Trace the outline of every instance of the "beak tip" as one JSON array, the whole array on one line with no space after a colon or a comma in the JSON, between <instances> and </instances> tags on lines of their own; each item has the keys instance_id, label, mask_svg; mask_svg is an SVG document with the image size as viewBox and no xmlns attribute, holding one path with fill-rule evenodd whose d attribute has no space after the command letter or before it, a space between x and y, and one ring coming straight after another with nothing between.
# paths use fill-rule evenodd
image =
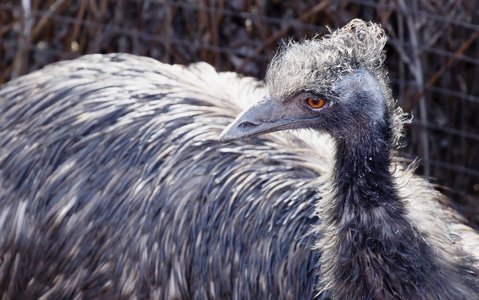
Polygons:
<instances>
[{"instance_id":1,"label":"beak tip","mask_svg":"<svg viewBox=\"0 0 479 300\"><path fill-rule=\"evenodd\" d=\"M227 143L232 141L233 139L229 136L228 132L228 128L227 128L221 132L221 133L218 137L218 141L223 143Z\"/></svg>"},{"instance_id":2,"label":"beak tip","mask_svg":"<svg viewBox=\"0 0 479 300\"><path fill-rule=\"evenodd\" d=\"M242 138L242 134L238 131L238 123L239 122L235 121L230 124L222 131L218 137L218 141L219 141L223 143L229 143L237 140Z\"/></svg>"},{"instance_id":3,"label":"beak tip","mask_svg":"<svg viewBox=\"0 0 479 300\"><path fill-rule=\"evenodd\" d=\"M218 138L218 141L223 143L227 143L228 141L227 137L226 137L222 134L220 134Z\"/></svg>"},{"instance_id":4,"label":"beak tip","mask_svg":"<svg viewBox=\"0 0 479 300\"><path fill-rule=\"evenodd\" d=\"M271 119L271 105L270 101L263 100L254 105L249 109L238 115L235 120L224 129L218 137L218 141L224 143L229 143L253 136L268 132L269 127L268 120Z\"/></svg>"}]
</instances>

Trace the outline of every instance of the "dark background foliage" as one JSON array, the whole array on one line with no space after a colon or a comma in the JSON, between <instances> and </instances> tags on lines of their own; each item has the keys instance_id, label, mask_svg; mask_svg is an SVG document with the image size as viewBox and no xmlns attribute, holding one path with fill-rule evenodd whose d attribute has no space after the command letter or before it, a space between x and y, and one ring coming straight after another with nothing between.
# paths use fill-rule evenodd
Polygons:
<instances>
[{"instance_id":1,"label":"dark background foliage","mask_svg":"<svg viewBox=\"0 0 479 300\"><path fill-rule=\"evenodd\" d=\"M341 27L354 17L381 23L391 37L387 45L388 56L387 65L395 95L400 106L415 116L412 124L408 125L408 136L399 154L406 159L421 158L418 173L423 175L466 208L466 214L472 220L478 221L479 199L479 0L385 0L377 1L355 0L330 1L230 0L56 0L0 0L0 83L35 70L55 61L74 58L87 53L127 52L152 57L164 62L184 64L199 61L207 61L221 71L233 71L260 78L264 76L268 61L274 54L281 40L300 40L327 32L326 24L332 28Z\"/></svg>"}]
</instances>

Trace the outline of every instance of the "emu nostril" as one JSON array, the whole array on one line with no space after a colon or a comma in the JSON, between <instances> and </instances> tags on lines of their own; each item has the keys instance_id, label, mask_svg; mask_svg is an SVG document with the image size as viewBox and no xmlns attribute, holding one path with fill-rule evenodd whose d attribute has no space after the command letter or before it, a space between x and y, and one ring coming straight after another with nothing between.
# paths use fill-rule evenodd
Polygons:
<instances>
[{"instance_id":1,"label":"emu nostril","mask_svg":"<svg viewBox=\"0 0 479 300\"><path fill-rule=\"evenodd\" d=\"M257 127L258 125L248 121L243 121L245 122L241 122L238 126L239 129L244 130L248 130L254 127Z\"/></svg>"}]
</instances>

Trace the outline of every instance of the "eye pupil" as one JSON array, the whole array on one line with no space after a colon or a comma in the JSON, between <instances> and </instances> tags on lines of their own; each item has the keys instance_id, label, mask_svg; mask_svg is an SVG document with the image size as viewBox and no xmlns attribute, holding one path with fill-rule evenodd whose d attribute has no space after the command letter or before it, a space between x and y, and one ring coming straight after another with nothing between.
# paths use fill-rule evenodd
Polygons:
<instances>
[{"instance_id":1,"label":"eye pupil","mask_svg":"<svg viewBox=\"0 0 479 300\"><path fill-rule=\"evenodd\" d=\"M307 98L307 103L311 108L318 109L324 106L325 105L325 101L323 99L315 97L311 97Z\"/></svg>"}]
</instances>

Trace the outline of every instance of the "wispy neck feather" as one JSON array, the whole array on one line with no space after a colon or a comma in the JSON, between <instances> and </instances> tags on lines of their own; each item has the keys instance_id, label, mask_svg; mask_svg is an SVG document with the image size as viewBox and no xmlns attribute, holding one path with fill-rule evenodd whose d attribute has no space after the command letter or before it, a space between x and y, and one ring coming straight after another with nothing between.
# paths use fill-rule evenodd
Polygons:
<instances>
[{"instance_id":1,"label":"wispy neck feather","mask_svg":"<svg viewBox=\"0 0 479 300\"><path fill-rule=\"evenodd\" d=\"M335 169L333 176L335 198L338 204L343 202L341 206L357 206L365 208L372 208L383 205L390 204L397 204L398 200L393 185L392 177L389 171L390 157L389 135L387 131L387 124L383 123L378 123L371 126L370 133L366 134L359 133L350 133L348 137L344 137L336 140Z\"/></svg>"},{"instance_id":2,"label":"wispy neck feather","mask_svg":"<svg viewBox=\"0 0 479 300\"><path fill-rule=\"evenodd\" d=\"M332 180L333 184L328 206L323 213L324 227L320 246L323 251L321 271L324 289L329 289L335 299L467 299L473 292L462 279L458 265L440 266L436 261L435 253L426 242L418 228L408 219L404 205L399 197L390 172L390 142L391 136L388 121L375 123L368 129L364 128L366 132L336 139L336 162Z\"/></svg>"}]
</instances>

